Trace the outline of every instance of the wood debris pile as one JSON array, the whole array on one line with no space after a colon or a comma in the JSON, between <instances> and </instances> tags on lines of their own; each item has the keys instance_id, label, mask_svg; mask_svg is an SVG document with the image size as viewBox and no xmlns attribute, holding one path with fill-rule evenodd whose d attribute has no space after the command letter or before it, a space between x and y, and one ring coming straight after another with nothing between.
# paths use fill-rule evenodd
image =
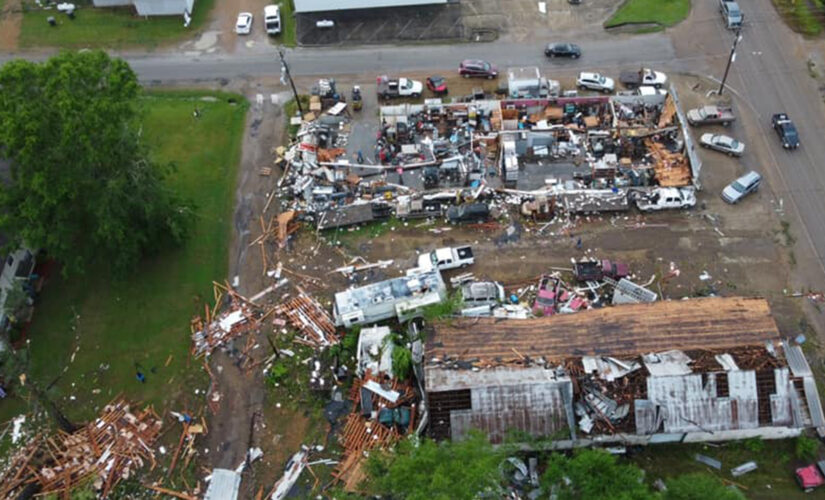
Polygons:
<instances>
[{"instance_id":1,"label":"wood debris pile","mask_svg":"<svg viewBox=\"0 0 825 500\"><path fill-rule=\"evenodd\" d=\"M647 139L645 143L651 156L654 160L654 168L655 176L660 186L665 187L680 187L689 185L691 182L691 171L689 163L685 155L681 153L672 153L663 144Z\"/></svg>"},{"instance_id":2,"label":"wood debris pile","mask_svg":"<svg viewBox=\"0 0 825 500\"><path fill-rule=\"evenodd\" d=\"M364 476L361 468L366 451L372 449L382 449L392 445L413 430L415 422L416 393L410 383L393 378L386 381L384 375L374 375L368 370L363 378L354 380L350 393L350 399L353 403L353 410L348 416L339 440L344 448L343 456L332 474L336 481L342 484L347 491L356 491L359 483L363 480ZM410 410L409 422L399 426L398 422L387 425L381 422L380 411L394 411L399 409ZM371 384L378 384L387 392L397 396L393 402L364 387Z\"/></svg>"},{"instance_id":3,"label":"wood debris pile","mask_svg":"<svg viewBox=\"0 0 825 500\"><path fill-rule=\"evenodd\" d=\"M339 341L333 321L330 315L316 300L305 293L301 294L276 308L276 313L287 317L290 323L304 335L303 341L314 348L334 345Z\"/></svg>"},{"instance_id":4,"label":"wood debris pile","mask_svg":"<svg viewBox=\"0 0 825 500\"><path fill-rule=\"evenodd\" d=\"M207 356L215 349L224 345L231 340L241 336L258 327L260 312L258 308L226 286L214 282L215 300L215 307L211 310L206 306L205 319L199 316L193 319L190 324L192 343L191 353L196 358ZM219 314L215 313L223 298L225 293L230 297L230 307Z\"/></svg>"},{"instance_id":5,"label":"wood debris pile","mask_svg":"<svg viewBox=\"0 0 825 500\"><path fill-rule=\"evenodd\" d=\"M126 479L148 463L154 468L156 464L152 445L158 436L162 425L162 419L149 407L141 411L133 412L129 403L120 398L104 407L103 412L96 420L70 434L62 431L57 436L36 438L16 455L11 467L0 473L0 498L15 498L23 491L41 494L56 494L61 498L70 498L70 491L90 481L101 498L105 498L121 479Z\"/></svg>"}]
</instances>

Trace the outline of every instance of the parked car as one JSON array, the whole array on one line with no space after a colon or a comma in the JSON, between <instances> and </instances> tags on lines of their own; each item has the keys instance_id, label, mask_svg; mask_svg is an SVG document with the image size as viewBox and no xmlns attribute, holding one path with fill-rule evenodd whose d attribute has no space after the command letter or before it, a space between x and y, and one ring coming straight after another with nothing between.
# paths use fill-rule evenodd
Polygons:
<instances>
[{"instance_id":1,"label":"parked car","mask_svg":"<svg viewBox=\"0 0 825 500\"><path fill-rule=\"evenodd\" d=\"M790 119L786 113L777 113L772 116L772 126L780 138L785 149L796 149L800 144L798 132L794 124Z\"/></svg>"},{"instance_id":2,"label":"parked car","mask_svg":"<svg viewBox=\"0 0 825 500\"><path fill-rule=\"evenodd\" d=\"M268 5L264 7L264 21L266 33L270 35L275 35L281 33L280 5Z\"/></svg>"},{"instance_id":3,"label":"parked car","mask_svg":"<svg viewBox=\"0 0 825 500\"><path fill-rule=\"evenodd\" d=\"M736 204L749 194L758 190L762 180L761 175L754 171L750 171L735 180L723 189L721 196L724 201L731 204Z\"/></svg>"},{"instance_id":4,"label":"parked car","mask_svg":"<svg viewBox=\"0 0 825 500\"><path fill-rule=\"evenodd\" d=\"M720 0L720 12L727 29L734 29L741 28L743 21L743 15L737 2L729 0Z\"/></svg>"},{"instance_id":5,"label":"parked car","mask_svg":"<svg viewBox=\"0 0 825 500\"><path fill-rule=\"evenodd\" d=\"M658 188L643 196L637 197L636 200L637 207L642 211L654 211L668 209L686 209L695 206L696 201L694 188Z\"/></svg>"},{"instance_id":6,"label":"parked car","mask_svg":"<svg viewBox=\"0 0 825 500\"><path fill-rule=\"evenodd\" d=\"M731 107L718 106L714 105L708 105L699 108L695 108L690 110L686 113L689 124L695 126L715 124L719 124L727 126L736 119Z\"/></svg>"},{"instance_id":7,"label":"parked car","mask_svg":"<svg viewBox=\"0 0 825 500\"><path fill-rule=\"evenodd\" d=\"M420 97L423 90L423 84L418 81L405 78L390 78L385 75L377 78L377 92L379 96L385 99L400 97L412 97L416 98Z\"/></svg>"},{"instance_id":8,"label":"parked car","mask_svg":"<svg viewBox=\"0 0 825 500\"><path fill-rule=\"evenodd\" d=\"M459 70L459 74L466 78L473 77L479 77L493 79L498 76L498 70L496 66L486 61L480 60L465 60L460 63Z\"/></svg>"},{"instance_id":9,"label":"parked car","mask_svg":"<svg viewBox=\"0 0 825 500\"><path fill-rule=\"evenodd\" d=\"M667 83L667 74L647 68L642 68L638 70L622 71L619 80L626 88L636 88L643 85L648 86L652 86L656 88L661 88Z\"/></svg>"},{"instance_id":10,"label":"parked car","mask_svg":"<svg viewBox=\"0 0 825 500\"><path fill-rule=\"evenodd\" d=\"M241 12L238 16L235 27L235 32L240 35L250 34L253 20L253 15L248 12Z\"/></svg>"},{"instance_id":11,"label":"parked car","mask_svg":"<svg viewBox=\"0 0 825 500\"><path fill-rule=\"evenodd\" d=\"M426 79L426 85L428 89L432 92L437 95L444 95L448 94L448 89L446 79L442 76L437 75L433 75Z\"/></svg>"},{"instance_id":12,"label":"parked car","mask_svg":"<svg viewBox=\"0 0 825 500\"><path fill-rule=\"evenodd\" d=\"M795 473L795 477L800 487L807 493L824 485L825 485L825 461L819 461L815 464L811 464L807 466L796 469Z\"/></svg>"},{"instance_id":13,"label":"parked car","mask_svg":"<svg viewBox=\"0 0 825 500\"><path fill-rule=\"evenodd\" d=\"M613 79L602 75L598 73L583 72L580 73L576 83L580 89L589 89L609 93L613 91L615 87L615 83Z\"/></svg>"},{"instance_id":14,"label":"parked car","mask_svg":"<svg viewBox=\"0 0 825 500\"><path fill-rule=\"evenodd\" d=\"M474 263L474 257L471 245L461 247L446 247L437 249L427 253L420 254L418 258L418 267L421 269L431 270L429 269L447 270L466 267Z\"/></svg>"},{"instance_id":15,"label":"parked car","mask_svg":"<svg viewBox=\"0 0 825 500\"><path fill-rule=\"evenodd\" d=\"M484 203L474 203L468 204L452 206L447 210L446 216L449 221L453 223L470 222L482 222L487 220L490 215L489 207Z\"/></svg>"},{"instance_id":16,"label":"parked car","mask_svg":"<svg viewBox=\"0 0 825 500\"><path fill-rule=\"evenodd\" d=\"M729 136L718 134L705 133L700 137L700 141L701 146L727 154L730 156L740 156L744 153L745 145L741 142Z\"/></svg>"},{"instance_id":17,"label":"parked car","mask_svg":"<svg viewBox=\"0 0 825 500\"><path fill-rule=\"evenodd\" d=\"M578 45L570 43L554 43L547 45L544 51L545 55L552 58L557 57L567 57L574 59L581 57L581 50Z\"/></svg>"},{"instance_id":18,"label":"parked car","mask_svg":"<svg viewBox=\"0 0 825 500\"><path fill-rule=\"evenodd\" d=\"M495 306L505 301L505 292L502 286L496 282L489 281L487 282L474 282L466 283L461 286L461 293L465 308L469 308L483 306Z\"/></svg>"}]
</instances>

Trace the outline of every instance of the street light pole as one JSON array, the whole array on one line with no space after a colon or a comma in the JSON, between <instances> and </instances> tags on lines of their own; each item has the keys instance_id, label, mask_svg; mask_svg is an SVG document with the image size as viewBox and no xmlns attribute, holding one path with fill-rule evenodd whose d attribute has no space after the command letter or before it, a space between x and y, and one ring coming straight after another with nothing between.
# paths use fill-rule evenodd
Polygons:
<instances>
[{"instance_id":1,"label":"street light pole","mask_svg":"<svg viewBox=\"0 0 825 500\"><path fill-rule=\"evenodd\" d=\"M731 50L724 74L718 93L718 95L722 95L731 65L735 59L736 53L735 53L737 45L742 38L740 33L742 28L737 28L736 34Z\"/></svg>"},{"instance_id":2,"label":"street light pole","mask_svg":"<svg viewBox=\"0 0 825 500\"><path fill-rule=\"evenodd\" d=\"M295 85L290 73L288 65L284 58L284 52L282 48L279 48L278 51L280 58L281 62L282 78L282 83L284 74L289 81L296 103L301 116L303 117L304 113L302 107Z\"/></svg>"}]
</instances>

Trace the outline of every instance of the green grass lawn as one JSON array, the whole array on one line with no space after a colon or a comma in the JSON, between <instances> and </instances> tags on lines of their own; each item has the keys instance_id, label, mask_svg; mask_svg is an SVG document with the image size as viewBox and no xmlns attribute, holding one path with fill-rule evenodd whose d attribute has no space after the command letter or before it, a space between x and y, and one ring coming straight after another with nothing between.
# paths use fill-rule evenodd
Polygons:
<instances>
[{"instance_id":1,"label":"green grass lawn","mask_svg":"<svg viewBox=\"0 0 825 500\"><path fill-rule=\"evenodd\" d=\"M626 0L616 13L604 25L608 28L628 23L654 23L664 27L672 26L686 18L690 10L690 0Z\"/></svg>"},{"instance_id":2,"label":"green grass lawn","mask_svg":"<svg viewBox=\"0 0 825 500\"><path fill-rule=\"evenodd\" d=\"M822 0L813 0L815 9L813 12L806 0L772 0L774 5L779 13L793 30L807 36L812 37L819 35L822 31L825 20L822 9L825 4Z\"/></svg>"},{"instance_id":3,"label":"green grass lawn","mask_svg":"<svg viewBox=\"0 0 825 500\"><path fill-rule=\"evenodd\" d=\"M190 358L189 322L194 313L203 313L203 302L213 303L211 281L226 279L236 177L247 104L240 96L225 94L175 93L149 93L145 98L144 133L158 159L177 163L177 170L169 182L197 205L197 218L192 236L185 246L145 262L132 277L119 281L89 272L87 276L64 280L57 276L48 282L37 305L29 337L31 341L31 368L28 375L43 387L60 377L49 393L72 419L85 420L97 413L96 408L121 392L132 399L168 409L173 401L177 410L199 397L198 407L202 406L202 396L194 396L195 388L206 389L208 382L200 364ZM9 419L21 406L19 400L0 402L0 423ZM135 363L139 363L147 378L145 385L137 382ZM202 112L199 120L192 117L195 106ZM200 100L205 96L214 96L212 101ZM238 104L229 104L227 98L233 98Z\"/></svg>"},{"instance_id":4,"label":"green grass lawn","mask_svg":"<svg viewBox=\"0 0 825 500\"><path fill-rule=\"evenodd\" d=\"M800 490L794 479L794 469L805 464L805 460L798 460L795 455L795 439L775 440L765 440L751 439L743 441L734 441L715 446L696 444L650 445L633 456L633 461L646 472L646 476L651 482L660 477L665 479L693 472L709 472L721 479L734 482L743 487L741 490L748 499L756 500L791 499L811 498ZM735 479L730 473L731 468L752 460L757 463L758 469ZM722 470L718 471L696 461L694 456L698 453L722 461Z\"/></svg>"},{"instance_id":5,"label":"green grass lawn","mask_svg":"<svg viewBox=\"0 0 825 500\"><path fill-rule=\"evenodd\" d=\"M29 10L24 13L19 43L20 47L56 47L72 49L87 48L97 48L116 49L137 46L152 48L189 37L203 27L208 19L215 0L198 0L195 4L192 22L188 28L184 28L182 16L144 18L137 16L133 8L104 8L80 7L74 20L53 10ZM55 16L59 26L53 27L47 23L48 16Z\"/></svg>"},{"instance_id":6,"label":"green grass lawn","mask_svg":"<svg viewBox=\"0 0 825 500\"><path fill-rule=\"evenodd\" d=\"M282 30L280 42L284 45L290 47L296 46L296 21L294 17L294 9L293 0L285 0L280 2L281 8L281 14Z\"/></svg>"}]
</instances>

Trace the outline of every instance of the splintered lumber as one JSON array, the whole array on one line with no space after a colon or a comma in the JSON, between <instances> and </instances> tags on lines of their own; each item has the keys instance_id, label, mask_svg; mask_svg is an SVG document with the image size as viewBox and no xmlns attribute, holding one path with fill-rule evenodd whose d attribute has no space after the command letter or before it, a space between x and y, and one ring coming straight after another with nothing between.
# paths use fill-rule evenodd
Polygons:
<instances>
[{"instance_id":1,"label":"splintered lumber","mask_svg":"<svg viewBox=\"0 0 825 500\"><path fill-rule=\"evenodd\" d=\"M168 495L185 500L197 500L197 497L196 497L165 488L159 486L144 484L145 487L163 494Z\"/></svg>"},{"instance_id":2,"label":"splintered lumber","mask_svg":"<svg viewBox=\"0 0 825 500\"><path fill-rule=\"evenodd\" d=\"M691 181L691 170L686 156L681 153L672 153L662 144L646 138L645 143L649 152L654 161L653 167L656 179L661 187L681 187L689 185Z\"/></svg>"},{"instance_id":3,"label":"splintered lumber","mask_svg":"<svg viewBox=\"0 0 825 500\"><path fill-rule=\"evenodd\" d=\"M276 313L287 317L290 323L302 333L310 344L316 347L334 345L339 341L334 323L328 312L313 298L302 292L301 294L276 308Z\"/></svg>"},{"instance_id":4,"label":"splintered lumber","mask_svg":"<svg viewBox=\"0 0 825 500\"><path fill-rule=\"evenodd\" d=\"M362 379L355 379L350 390L349 398L353 401L353 411L348 415L339 439L344 449L343 456L332 473L335 480L340 482L347 491L355 491L363 476L361 468L364 451L376 448L380 449L388 447L402 438L403 434L394 426L387 427L377 421L364 417L361 413L361 390L365 383L371 381L379 383L383 380L384 376L374 375L368 370ZM392 402L373 392L371 401L373 408L395 408L403 404L410 404L416 399L415 391L409 383L392 378L387 385L389 389L400 394L396 401Z\"/></svg>"},{"instance_id":5,"label":"splintered lumber","mask_svg":"<svg viewBox=\"0 0 825 500\"><path fill-rule=\"evenodd\" d=\"M229 294L232 299L231 306L216 316L212 321L205 323L198 318L192 322L192 332L191 336L193 344L191 351L196 358L209 355L214 349L219 347L231 340L241 336L256 328L259 322L258 317L260 313L250 302L230 290Z\"/></svg>"},{"instance_id":6,"label":"splintered lumber","mask_svg":"<svg viewBox=\"0 0 825 500\"><path fill-rule=\"evenodd\" d=\"M43 439L37 438L12 462L12 466L0 475L0 497L5 498L14 498L30 484L38 484L41 495L58 494L67 498L72 489L91 481L101 498L106 498L121 479L127 478L148 463L154 468L155 463L153 445L159 434L163 420L149 407L141 411L132 411L129 403L120 398L105 406L98 418L71 434L60 431L57 435Z\"/></svg>"}]
</instances>

